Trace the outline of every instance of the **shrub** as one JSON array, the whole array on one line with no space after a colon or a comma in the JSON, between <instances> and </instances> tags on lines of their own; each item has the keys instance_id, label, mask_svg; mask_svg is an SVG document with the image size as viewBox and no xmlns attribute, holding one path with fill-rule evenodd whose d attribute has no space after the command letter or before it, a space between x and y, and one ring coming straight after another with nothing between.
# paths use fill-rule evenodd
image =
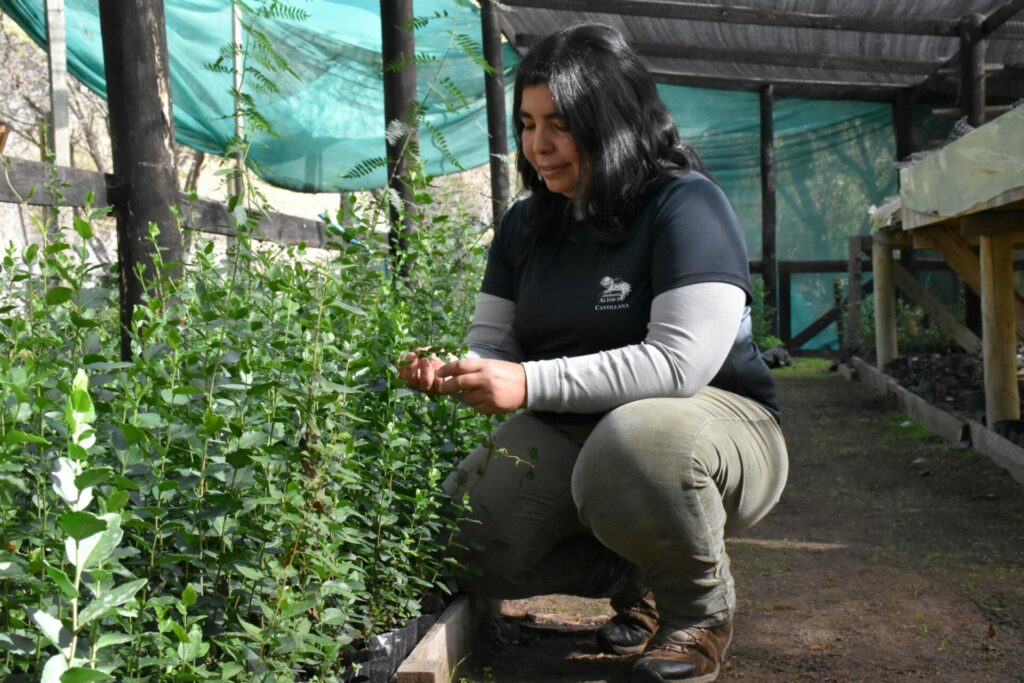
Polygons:
<instances>
[{"instance_id":1,"label":"shrub","mask_svg":"<svg viewBox=\"0 0 1024 683\"><path fill-rule=\"evenodd\" d=\"M351 221L328 256L314 256L302 246L257 248L243 226L227 260L214 259L213 243L200 240L180 282L167 279L162 263L131 323L133 360L121 362L116 292L103 285L110 271L87 261L82 243L102 209L74 222L77 231L43 247L6 248L0 268L0 676L29 672L55 682L66 668L76 668L62 680L281 680L338 680L358 641L418 613L420 597L429 589L448 590L451 572L445 540L465 509L442 496L439 486L460 454L474 446L490 423L452 400L437 401L401 388L394 373L397 354L420 341L461 339L484 257L478 230L456 219L418 214L419 234L410 238L410 277L398 278L371 220Z\"/></svg>"}]
</instances>

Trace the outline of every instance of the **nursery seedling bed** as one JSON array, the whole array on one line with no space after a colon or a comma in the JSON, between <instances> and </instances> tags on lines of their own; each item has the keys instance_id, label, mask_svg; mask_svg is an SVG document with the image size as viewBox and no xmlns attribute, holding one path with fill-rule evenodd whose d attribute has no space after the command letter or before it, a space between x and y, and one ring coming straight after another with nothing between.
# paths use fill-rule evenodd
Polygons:
<instances>
[{"instance_id":1,"label":"nursery seedling bed","mask_svg":"<svg viewBox=\"0 0 1024 683\"><path fill-rule=\"evenodd\" d=\"M905 388L894 378L885 374L861 359L854 357L850 362L859 380L879 394L884 396L910 417L949 443L954 445L970 443L976 451L990 458L994 462L1005 469L1020 483L1024 485L1024 449L977 420L963 418L934 405Z\"/></svg>"}]
</instances>

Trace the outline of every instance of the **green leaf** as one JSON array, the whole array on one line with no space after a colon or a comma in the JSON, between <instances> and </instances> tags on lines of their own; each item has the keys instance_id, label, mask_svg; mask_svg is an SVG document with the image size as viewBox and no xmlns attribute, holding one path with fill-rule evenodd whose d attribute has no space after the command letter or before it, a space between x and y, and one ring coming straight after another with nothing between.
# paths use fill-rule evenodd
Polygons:
<instances>
[{"instance_id":1,"label":"green leaf","mask_svg":"<svg viewBox=\"0 0 1024 683\"><path fill-rule=\"evenodd\" d=\"M79 613L79 628L96 618L102 617L111 610L129 601L139 589L146 585L148 579L142 578L118 586L109 591L98 596Z\"/></svg>"},{"instance_id":2,"label":"green leaf","mask_svg":"<svg viewBox=\"0 0 1024 683\"><path fill-rule=\"evenodd\" d=\"M244 565L238 565L236 568L243 576L251 580L258 581L264 578L264 575L257 570Z\"/></svg>"},{"instance_id":3,"label":"green leaf","mask_svg":"<svg viewBox=\"0 0 1024 683\"><path fill-rule=\"evenodd\" d=\"M27 433L16 429L7 430L3 435L3 443L8 444L29 443L48 446L49 442L45 439L36 435Z\"/></svg>"},{"instance_id":4,"label":"green leaf","mask_svg":"<svg viewBox=\"0 0 1024 683\"><path fill-rule=\"evenodd\" d=\"M97 651L105 647L132 642L137 638L131 635L120 633L109 633L101 635L97 640L95 646Z\"/></svg>"},{"instance_id":5,"label":"green leaf","mask_svg":"<svg viewBox=\"0 0 1024 683\"><path fill-rule=\"evenodd\" d=\"M39 250L40 245L37 243L30 244L22 250L22 260L27 265L31 265L35 260Z\"/></svg>"},{"instance_id":6,"label":"green leaf","mask_svg":"<svg viewBox=\"0 0 1024 683\"><path fill-rule=\"evenodd\" d=\"M69 538L65 540L65 549L69 561L81 571L98 566L109 557L120 542L123 534L120 515L116 513L108 513L98 517L107 522L107 528L102 532L88 537L80 541Z\"/></svg>"},{"instance_id":7,"label":"green leaf","mask_svg":"<svg viewBox=\"0 0 1024 683\"><path fill-rule=\"evenodd\" d=\"M75 587L65 572L58 568L47 565L46 568L47 573L54 582L61 590L67 598L74 599L79 597L79 592Z\"/></svg>"},{"instance_id":8,"label":"green leaf","mask_svg":"<svg viewBox=\"0 0 1024 683\"><path fill-rule=\"evenodd\" d=\"M124 508L130 498L129 493L120 489L116 489L111 492L106 501L106 508L108 512L115 512Z\"/></svg>"},{"instance_id":9,"label":"green leaf","mask_svg":"<svg viewBox=\"0 0 1024 683\"><path fill-rule=\"evenodd\" d=\"M58 305L70 301L73 293L71 289L66 287L54 287L46 291L44 299L47 305Z\"/></svg>"},{"instance_id":10,"label":"green leaf","mask_svg":"<svg viewBox=\"0 0 1024 683\"><path fill-rule=\"evenodd\" d=\"M107 528L107 523L102 519L91 513L83 511L67 511L60 517L59 524L63 531L76 541L80 541L94 535L98 534Z\"/></svg>"},{"instance_id":11,"label":"green leaf","mask_svg":"<svg viewBox=\"0 0 1024 683\"><path fill-rule=\"evenodd\" d=\"M182 594L182 602L186 608L195 604L197 600L197 592L190 582L185 588Z\"/></svg>"},{"instance_id":12,"label":"green leaf","mask_svg":"<svg viewBox=\"0 0 1024 683\"><path fill-rule=\"evenodd\" d=\"M79 490L89 487L104 483L110 479L113 473L111 469L103 467L104 468L93 468L85 471L75 478L75 485Z\"/></svg>"},{"instance_id":13,"label":"green leaf","mask_svg":"<svg viewBox=\"0 0 1024 683\"><path fill-rule=\"evenodd\" d=\"M237 451L228 454L226 457L227 462L234 468L239 469L246 467L252 463L252 458L243 452Z\"/></svg>"},{"instance_id":14,"label":"green leaf","mask_svg":"<svg viewBox=\"0 0 1024 683\"><path fill-rule=\"evenodd\" d=\"M43 670L40 683L60 683L61 677L67 670L67 663L64 655L58 654L51 657L47 662Z\"/></svg>"},{"instance_id":15,"label":"green leaf","mask_svg":"<svg viewBox=\"0 0 1024 683\"><path fill-rule=\"evenodd\" d=\"M34 652L36 648L36 641L15 633L0 633L0 649L9 651L15 654L26 655Z\"/></svg>"},{"instance_id":16,"label":"green leaf","mask_svg":"<svg viewBox=\"0 0 1024 683\"><path fill-rule=\"evenodd\" d=\"M73 225L76 232L84 239L90 239L93 235L92 227L89 222L80 217L75 216L73 221Z\"/></svg>"},{"instance_id":17,"label":"green leaf","mask_svg":"<svg viewBox=\"0 0 1024 683\"><path fill-rule=\"evenodd\" d=\"M145 431L131 424L118 421L115 423L122 433L129 446L142 442L146 437Z\"/></svg>"},{"instance_id":18,"label":"green leaf","mask_svg":"<svg viewBox=\"0 0 1024 683\"><path fill-rule=\"evenodd\" d=\"M264 634L262 629L239 618L239 622L243 629L253 636L259 640L262 640L265 634Z\"/></svg>"},{"instance_id":19,"label":"green leaf","mask_svg":"<svg viewBox=\"0 0 1024 683\"><path fill-rule=\"evenodd\" d=\"M60 678L60 683L90 683L94 681L99 681L114 680L111 676L99 670L79 667L73 667L62 674Z\"/></svg>"},{"instance_id":20,"label":"green leaf","mask_svg":"<svg viewBox=\"0 0 1024 683\"><path fill-rule=\"evenodd\" d=\"M239 439L238 446L239 449L245 449L266 444L268 439L267 434L261 431L245 431Z\"/></svg>"},{"instance_id":21,"label":"green leaf","mask_svg":"<svg viewBox=\"0 0 1024 683\"><path fill-rule=\"evenodd\" d=\"M29 609L28 611L32 620L46 639L53 645L63 652L70 652L71 632L65 628L61 621L49 613L34 609Z\"/></svg>"}]
</instances>

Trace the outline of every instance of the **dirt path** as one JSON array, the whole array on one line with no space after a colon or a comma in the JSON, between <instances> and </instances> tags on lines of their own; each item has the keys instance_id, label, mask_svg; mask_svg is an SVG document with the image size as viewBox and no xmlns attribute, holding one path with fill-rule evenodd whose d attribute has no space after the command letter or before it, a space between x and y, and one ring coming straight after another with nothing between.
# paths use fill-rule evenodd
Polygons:
<instances>
[{"instance_id":1,"label":"dirt path","mask_svg":"<svg viewBox=\"0 0 1024 683\"><path fill-rule=\"evenodd\" d=\"M988 460L969 449L951 449L900 414L886 409L862 385L848 382L819 364L814 371L783 372L778 380L791 459L790 480L781 504L754 530L729 542L739 599L734 641L721 681L793 682L798 681L935 681L973 683L1024 683L1024 488ZM608 612L607 602L548 596L503 604L503 616L484 637L473 665L460 678L467 683L553 683L626 682L632 660L597 655L592 632Z\"/></svg>"}]
</instances>

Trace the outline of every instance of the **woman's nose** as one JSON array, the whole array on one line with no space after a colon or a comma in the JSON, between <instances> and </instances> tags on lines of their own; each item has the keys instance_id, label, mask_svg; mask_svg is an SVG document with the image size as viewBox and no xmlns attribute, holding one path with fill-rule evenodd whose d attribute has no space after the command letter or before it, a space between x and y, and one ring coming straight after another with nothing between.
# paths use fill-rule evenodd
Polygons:
<instances>
[{"instance_id":1,"label":"woman's nose","mask_svg":"<svg viewBox=\"0 0 1024 683\"><path fill-rule=\"evenodd\" d=\"M533 140L533 148L535 153L543 153L551 151L552 147L551 141L551 137L546 130L539 128L534 131Z\"/></svg>"}]
</instances>

